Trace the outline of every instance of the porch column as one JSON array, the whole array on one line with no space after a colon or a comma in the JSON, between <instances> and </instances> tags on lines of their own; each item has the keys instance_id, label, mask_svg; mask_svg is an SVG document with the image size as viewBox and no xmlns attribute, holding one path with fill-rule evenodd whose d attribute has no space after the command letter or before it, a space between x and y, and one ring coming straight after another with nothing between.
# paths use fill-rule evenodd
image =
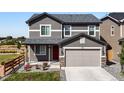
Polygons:
<instances>
[{"instance_id":1,"label":"porch column","mask_svg":"<svg viewBox=\"0 0 124 93\"><path fill-rule=\"evenodd\" d=\"M49 57L48 55L48 60L50 63L50 55L51 57L50 48L51 46L49 44L48 49L48 53Z\"/></svg>"}]
</instances>

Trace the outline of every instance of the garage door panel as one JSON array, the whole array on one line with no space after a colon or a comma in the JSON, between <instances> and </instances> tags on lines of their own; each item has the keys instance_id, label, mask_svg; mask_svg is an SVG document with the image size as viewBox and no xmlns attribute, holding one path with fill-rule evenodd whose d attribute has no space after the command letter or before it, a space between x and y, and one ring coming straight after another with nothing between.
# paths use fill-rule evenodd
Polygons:
<instances>
[{"instance_id":1,"label":"garage door panel","mask_svg":"<svg viewBox=\"0 0 124 93\"><path fill-rule=\"evenodd\" d=\"M66 50L66 66L100 66L100 50L81 50L75 49L77 50Z\"/></svg>"}]
</instances>

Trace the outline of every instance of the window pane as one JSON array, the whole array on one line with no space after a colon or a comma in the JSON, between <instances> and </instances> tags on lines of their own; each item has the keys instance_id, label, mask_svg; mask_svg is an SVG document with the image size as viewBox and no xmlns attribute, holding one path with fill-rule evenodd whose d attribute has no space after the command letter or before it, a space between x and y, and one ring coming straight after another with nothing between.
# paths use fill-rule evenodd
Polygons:
<instances>
[{"instance_id":1,"label":"window pane","mask_svg":"<svg viewBox=\"0 0 124 93\"><path fill-rule=\"evenodd\" d=\"M65 35L70 35L70 26L68 25L66 25L64 26L65 30Z\"/></svg>"},{"instance_id":2,"label":"window pane","mask_svg":"<svg viewBox=\"0 0 124 93\"><path fill-rule=\"evenodd\" d=\"M45 33L46 31L45 35L49 35L50 29L50 27L48 26L46 26L46 30Z\"/></svg>"},{"instance_id":3,"label":"window pane","mask_svg":"<svg viewBox=\"0 0 124 93\"><path fill-rule=\"evenodd\" d=\"M42 54L46 54L46 46L42 46L44 45L40 46L40 53Z\"/></svg>"},{"instance_id":4,"label":"window pane","mask_svg":"<svg viewBox=\"0 0 124 93\"><path fill-rule=\"evenodd\" d=\"M70 31L65 31L65 35L70 35Z\"/></svg>"},{"instance_id":5,"label":"window pane","mask_svg":"<svg viewBox=\"0 0 124 93\"><path fill-rule=\"evenodd\" d=\"M36 54L40 54L40 46L38 45L36 45Z\"/></svg>"},{"instance_id":6,"label":"window pane","mask_svg":"<svg viewBox=\"0 0 124 93\"><path fill-rule=\"evenodd\" d=\"M89 26L89 35L94 35L94 26Z\"/></svg>"},{"instance_id":7,"label":"window pane","mask_svg":"<svg viewBox=\"0 0 124 93\"><path fill-rule=\"evenodd\" d=\"M41 35L45 35L45 26L41 26Z\"/></svg>"},{"instance_id":8,"label":"window pane","mask_svg":"<svg viewBox=\"0 0 124 93\"><path fill-rule=\"evenodd\" d=\"M94 35L94 31L90 31L89 33L90 35Z\"/></svg>"}]
</instances>

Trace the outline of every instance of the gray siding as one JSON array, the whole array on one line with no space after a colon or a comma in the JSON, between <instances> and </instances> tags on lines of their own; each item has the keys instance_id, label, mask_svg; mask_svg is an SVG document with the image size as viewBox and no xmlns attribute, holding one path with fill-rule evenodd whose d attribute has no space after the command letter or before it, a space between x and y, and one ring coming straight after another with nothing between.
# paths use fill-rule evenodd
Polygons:
<instances>
[{"instance_id":1,"label":"gray siding","mask_svg":"<svg viewBox=\"0 0 124 93\"><path fill-rule=\"evenodd\" d=\"M40 31L32 31L29 33L29 37L32 38L42 38L40 35ZM53 32L55 31L51 32L51 37L61 38L61 32L57 32L59 31L55 32Z\"/></svg>"},{"instance_id":2,"label":"gray siding","mask_svg":"<svg viewBox=\"0 0 124 93\"><path fill-rule=\"evenodd\" d=\"M100 32L96 32L96 38L100 39Z\"/></svg>"},{"instance_id":3,"label":"gray siding","mask_svg":"<svg viewBox=\"0 0 124 93\"><path fill-rule=\"evenodd\" d=\"M95 42L86 38L85 39L85 44L80 44L80 39L77 40L72 42L73 43L70 43L64 46L65 47L104 47L102 45Z\"/></svg>"},{"instance_id":4,"label":"gray siding","mask_svg":"<svg viewBox=\"0 0 124 93\"><path fill-rule=\"evenodd\" d=\"M80 25L82 26L78 25L80 26L76 25L72 25L72 28L70 29L75 30L88 30L88 26L86 26Z\"/></svg>"},{"instance_id":5,"label":"gray siding","mask_svg":"<svg viewBox=\"0 0 124 93\"><path fill-rule=\"evenodd\" d=\"M56 30L61 29L61 24L55 21L50 18L47 17L42 19L41 20L35 23L30 26L29 27L30 30L36 29L40 29L40 24L51 24L51 29L52 29Z\"/></svg>"},{"instance_id":6,"label":"gray siding","mask_svg":"<svg viewBox=\"0 0 124 93\"><path fill-rule=\"evenodd\" d=\"M82 31L79 32L78 30L78 32L74 31L73 33L72 31L72 36L76 35L80 33L82 33ZM88 34L88 32L83 32L86 34Z\"/></svg>"}]
</instances>

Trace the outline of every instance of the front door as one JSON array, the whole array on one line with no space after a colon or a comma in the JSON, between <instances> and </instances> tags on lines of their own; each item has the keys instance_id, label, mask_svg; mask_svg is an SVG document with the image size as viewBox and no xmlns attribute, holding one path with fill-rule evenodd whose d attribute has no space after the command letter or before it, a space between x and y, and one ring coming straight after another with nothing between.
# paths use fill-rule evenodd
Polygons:
<instances>
[{"instance_id":1,"label":"front door","mask_svg":"<svg viewBox=\"0 0 124 93\"><path fill-rule=\"evenodd\" d=\"M59 60L59 47L57 46L53 46L53 60Z\"/></svg>"}]
</instances>

